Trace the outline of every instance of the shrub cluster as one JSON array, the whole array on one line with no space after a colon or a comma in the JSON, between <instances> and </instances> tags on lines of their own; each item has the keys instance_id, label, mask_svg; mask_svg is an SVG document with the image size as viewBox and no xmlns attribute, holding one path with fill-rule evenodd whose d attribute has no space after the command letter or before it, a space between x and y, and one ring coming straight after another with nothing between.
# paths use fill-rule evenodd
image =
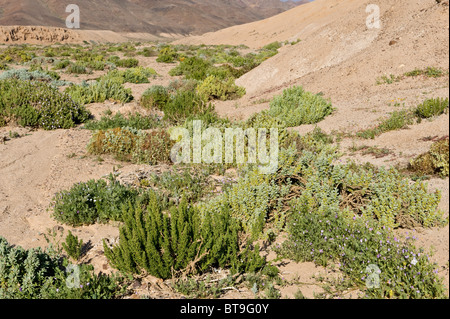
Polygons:
<instances>
[{"instance_id":1,"label":"shrub cluster","mask_svg":"<svg viewBox=\"0 0 450 319\"><path fill-rule=\"evenodd\" d=\"M248 245L241 253L240 248L239 231L241 226L227 214L208 214L201 216L198 210L183 200L178 207L171 207L168 213L164 212L156 195L151 195L149 204L145 212L142 208L131 205L123 210L124 224L120 229L120 240L119 244L111 248L104 242L105 254L114 267L126 273L138 274L144 272L163 279L169 278L176 272L182 272L190 274L200 273L208 270L212 267L231 268L233 272L245 271L255 271L264 266L266 260L260 256L258 245L254 250L250 250Z\"/></svg>"},{"instance_id":2,"label":"shrub cluster","mask_svg":"<svg viewBox=\"0 0 450 319\"><path fill-rule=\"evenodd\" d=\"M269 114L283 120L289 128L290 127L306 124L314 124L320 121L332 113L332 108L331 103L327 101L320 95L305 91L302 87L295 86L284 90L282 94L274 97L270 104Z\"/></svg>"},{"instance_id":3,"label":"shrub cluster","mask_svg":"<svg viewBox=\"0 0 450 319\"><path fill-rule=\"evenodd\" d=\"M135 163L146 163L151 165L170 162L170 152L174 143L165 129L158 129L148 132L126 127L123 128L119 127L113 129L99 130L94 133L88 145L88 151L93 154L109 154L114 155L118 160L131 161Z\"/></svg>"},{"instance_id":4,"label":"shrub cluster","mask_svg":"<svg viewBox=\"0 0 450 319\"><path fill-rule=\"evenodd\" d=\"M87 83L83 81L80 85L73 85L67 88L65 92L71 96L73 100L81 104L87 104L92 103L103 102L108 99L118 101L124 103L131 101L133 98L131 90L126 88L122 85L122 81L118 80L114 78L108 78L106 79L101 79L98 81L91 83Z\"/></svg>"},{"instance_id":5,"label":"shrub cluster","mask_svg":"<svg viewBox=\"0 0 450 319\"><path fill-rule=\"evenodd\" d=\"M0 289L0 298L5 299L112 299L120 296L123 292L120 286L121 278L102 274L97 275L94 273L93 266L83 265L78 265L80 283L78 287L72 287L67 284L68 277L71 275L71 271L67 267L69 264L67 259L56 256L39 248L26 250L19 246L10 245L3 237L0 237L0 276L1 280Z\"/></svg>"},{"instance_id":6,"label":"shrub cluster","mask_svg":"<svg viewBox=\"0 0 450 319\"><path fill-rule=\"evenodd\" d=\"M433 98L429 99L426 99L424 102L417 106L415 110L415 115L420 118L429 118L431 117L440 115L448 111L449 106L449 102L448 98Z\"/></svg>"},{"instance_id":7,"label":"shrub cluster","mask_svg":"<svg viewBox=\"0 0 450 319\"><path fill-rule=\"evenodd\" d=\"M207 101L216 99L225 100L231 100L239 98L245 95L245 88L237 86L234 82L234 78L230 78L223 80L213 75L211 75L198 85L197 90L198 94L202 97L202 99Z\"/></svg>"},{"instance_id":8,"label":"shrub cluster","mask_svg":"<svg viewBox=\"0 0 450 319\"><path fill-rule=\"evenodd\" d=\"M365 293L365 298L412 298L416 299L444 298L444 287L437 274L437 266L430 262L429 255L422 250L415 248L413 240L408 238L403 242L396 238L390 229L373 220L367 220L360 218L353 220L343 217L339 211L329 208L319 213L313 207L306 205L294 206L287 226L288 238L276 251L280 257L293 259L298 262L312 262L322 266L326 266L332 263L337 263L339 270L346 276L340 280L346 279Z\"/></svg>"},{"instance_id":9,"label":"shrub cluster","mask_svg":"<svg viewBox=\"0 0 450 319\"><path fill-rule=\"evenodd\" d=\"M64 190L55 194L52 200L52 215L54 219L62 223L74 226L88 225L97 222L106 222L110 220L122 221L122 211L121 207L123 203L129 201L134 203L137 199L139 195L138 191L120 184L113 175L109 175L108 180L103 179L74 184L69 190Z\"/></svg>"},{"instance_id":10,"label":"shrub cluster","mask_svg":"<svg viewBox=\"0 0 450 319\"><path fill-rule=\"evenodd\" d=\"M104 79L109 78L115 78L119 79L124 83L128 82L129 83L133 83L137 84L144 83L149 83L149 77L153 77L157 75L156 71L151 68L136 67L134 68L129 68L123 71L119 70L113 70L103 77Z\"/></svg>"},{"instance_id":11,"label":"shrub cluster","mask_svg":"<svg viewBox=\"0 0 450 319\"><path fill-rule=\"evenodd\" d=\"M64 93L46 83L33 81L26 81L15 79L0 80L0 125L5 125L12 121L17 121L19 125L26 126L43 128L48 130L62 128L66 129L87 121L90 116L90 112L71 98L68 94Z\"/></svg>"}]
</instances>

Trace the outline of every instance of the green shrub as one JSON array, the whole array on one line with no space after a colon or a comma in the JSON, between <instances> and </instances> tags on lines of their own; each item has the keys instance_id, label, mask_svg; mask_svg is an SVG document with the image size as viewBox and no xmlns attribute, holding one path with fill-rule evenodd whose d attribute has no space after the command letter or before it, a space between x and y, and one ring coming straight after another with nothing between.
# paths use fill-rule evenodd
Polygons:
<instances>
[{"instance_id":1,"label":"green shrub","mask_svg":"<svg viewBox=\"0 0 450 319\"><path fill-rule=\"evenodd\" d=\"M287 226L288 238L280 248L275 249L279 257L292 259L298 262L313 262L318 265L325 267L336 262L343 276L342 281L346 280L352 284L349 288L357 288L365 293L365 298L412 298L416 299L443 298L445 293L442 281L437 274L437 266L431 263L428 255L422 250L415 247L412 238L403 242L396 238L390 229L373 220L366 220L359 218L352 220L344 217L336 210L329 208L319 214L313 207L306 205L300 205L294 207ZM380 271L375 274L371 271L374 266ZM374 282L373 275L379 279Z\"/></svg>"},{"instance_id":2,"label":"green shrub","mask_svg":"<svg viewBox=\"0 0 450 319\"><path fill-rule=\"evenodd\" d=\"M448 98L430 98L432 99L427 99L415 109L415 115L419 117L420 118L429 118L431 117L440 115L447 111L449 107L449 102Z\"/></svg>"},{"instance_id":3,"label":"green shrub","mask_svg":"<svg viewBox=\"0 0 450 319\"><path fill-rule=\"evenodd\" d=\"M168 132L164 129L157 129L152 131L145 134L141 134L138 139L135 147L132 152L132 160L134 163L143 164L154 165L163 163L168 164L172 163L170 156L171 150L174 144L174 141L172 141Z\"/></svg>"},{"instance_id":4,"label":"green shrub","mask_svg":"<svg viewBox=\"0 0 450 319\"><path fill-rule=\"evenodd\" d=\"M52 217L57 221L72 226L79 226L92 224L98 222L104 223L110 220L122 221L122 211L121 207L124 202L136 202L139 195L138 191L120 184L111 174L106 181L103 179L74 184L69 190L64 190L55 194L52 200Z\"/></svg>"},{"instance_id":5,"label":"green shrub","mask_svg":"<svg viewBox=\"0 0 450 319\"><path fill-rule=\"evenodd\" d=\"M332 113L332 108L330 103L320 96L306 91L301 87L296 86L284 90L282 94L275 97L270 103L270 107L269 114L275 117L282 119L288 127L298 126L304 124L313 124L318 122L325 118L328 115Z\"/></svg>"},{"instance_id":6,"label":"green shrub","mask_svg":"<svg viewBox=\"0 0 450 319\"><path fill-rule=\"evenodd\" d=\"M162 124L158 117L154 116L144 116L139 113L132 114L130 113L126 118L122 113L118 112L113 116L102 116L100 120L92 120L87 122L83 127L83 128L91 130L104 130L116 128L122 128L126 127L133 128L139 130L143 130L155 128L161 126Z\"/></svg>"},{"instance_id":7,"label":"green shrub","mask_svg":"<svg viewBox=\"0 0 450 319\"><path fill-rule=\"evenodd\" d=\"M212 104L207 104L196 92L186 91L182 90L171 96L167 103L163 106L162 110L164 113L164 119L169 121L173 123L182 123L190 116L194 116L204 114L213 111L214 108Z\"/></svg>"},{"instance_id":8,"label":"green shrub","mask_svg":"<svg viewBox=\"0 0 450 319\"><path fill-rule=\"evenodd\" d=\"M170 95L174 95L178 92L182 91L186 91L195 92L198 85L201 82L193 79L177 79L172 81L171 81L167 87L167 89Z\"/></svg>"},{"instance_id":9,"label":"green shrub","mask_svg":"<svg viewBox=\"0 0 450 319\"><path fill-rule=\"evenodd\" d=\"M206 101L215 99L226 100L231 100L236 99L242 97L245 93L245 88L235 85L233 77L226 80L223 80L214 76L208 76L197 88L198 94Z\"/></svg>"},{"instance_id":10,"label":"green shrub","mask_svg":"<svg viewBox=\"0 0 450 319\"><path fill-rule=\"evenodd\" d=\"M209 180L207 172L191 169L187 169L180 173L169 171L158 174L155 173L150 176L148 181L149 186L168 197L174 198L177 203L184 197L189 202L196 202L209 193L213 191L213 186Z\"/></svg>"},{"instance_id":11,"label":"green shrub","mask_svg":"<svg viewBox=\"0 0 450 319\"><path fill-rule=\"evenodd\" d=\"M435 78L443 76L445 73L444 71L439 68L433 67L428 67L425 69L415 69L412 71L408 72L404 74L406 76L413 77L417 76L422 75Z\"/></svg>"},{"instance_id":12,"label":"green shrub","mask_svg":"<svg viewBox=\"0 0 450 319\"><path fill-rule=\"evenodd\" d=\"M138 274L144 272L159 278L166 279L179 272L190 273L202 273L213 267L231 267L234 272L244 271L250 268L260 268L264 266L265 260L259 256L259 248L255 247L254 252L247 249L241 253L239 237L240 226L227 214L206 214L203 218L197 209L188 205L186 201L182 201L178 207L171 207L168 214L163 211L160 203L155 195L151 195L150 202L146 211L131 205L123 210L124 218L124 224L120 229L120 238L119 244L111 248L104 242L104 248L105 254L112 266L126 273Z\"/></svg>"},{"instance_id":13,"label":"green shrub","mask_svg":"<svg viewBox=\"0 0 450 319\"><path fill-rule=\"evenodd\" d=\"M61 61L56 61L54 65L54 69L60 70L58 69L64 69L70 65L70 61L68 60L59 60Z\"/></svg>"},{"instance_id":14,"label":"green shrub","mask_svg":"<svg viewBox=\"0 0 450 319\"><path fill-rule=\"evenodd\" d=\"M126 59L121 59L114 61L110 61L114 63L115 63L117 67L131 68L136 67L139 65L139 61L137 59L133 58L128 58Z\"/></svg>"},{"instance_id":15,"label":"green shrub","mask_svg":"<svg viewBox=\"0 0 450 319\"><path fill-rule=\"evenodd\" d=\"M149 77L153 77L157 74L155 70L151 68L135 67L137 68L129 68L123 71L115 70L111 71L103 77L104 79L109 78L118 78L122 79L123 83L133 83L137 84L144 83L149 83Z\"/></svg>"},{"instance_id":16,"label":"green shrub","mask_svg":"<svg viewBox=\"0 0 450 319\"><path fill-rule=\"evenodd\" d=\"M377 136L383 133L394 130L403 129L407 127L407 125L413 124L414 117L413 113L407 110L402 110L400 111L395 111L391 113L389 117L384 119L375 127L360 131L356 133L356 136L367 139L373 139Z\"/></svg>"},{"instance_id":17,"label":"green shrub","mask_svg":"<svg viewBox=\"0 0 450 319\"><path fill-rule=\"evenodd\" d=\"M67 73L76 74L86 74L90 73L90 72L85 65L78 63L71 63L67 68Z\"/></svg>"},{"instance_id":18,"label":"green shrub","mask_svg":"<svg viewBox=\"0 0 450 319\"><path fill-rule=\"evenodd\" d=\"M157 62L166 63L173 63L177 57L178 55L174 48L170 47L172 46L167 46L165 47L164 47L159 51L158 56L156 60Z\"/></svg>"},{"instance_id":19,"label":"green shrub","mask_svg":"<svg viewBox=\"0 0 450 319\"><path fill-rule=\"evenodd\" d=\"M65 242L62 243L62 246L66 252L69 257L76 261L82 256L83 241L78 238L78 237L73 235L71 231L69 229L69 233L66 237Z\"/></svg>"},{"instance_id":20,"label":"green shrub","mask_svg":"<svg viewBox=\"0 0 450 319\"><path fill-rule=\"evenodd\" d=\"M140 102L141 105L146 108L156 108L160 110L163 110L170 97L170 96L167 89L163 86L159 85L154 85L149 88L142 94Z\"/></svg>"},{"instance_id":21,"label":"green shrub","mask_svg":"<svg viewBox=\"0 0 450 319\"><path fill-rule=\"evenodd\" d=\"M415 172L419 173L423 175L438 175L443 178L449 176L449 138L447 138L434 142L431 147L429 152L420 155L411 161L409 165L409 169Z\"/></svg>"},{"instance_id":22,"label":"green shrub","mask_svg":"<svg viewBox=\"0 0 450 319\"><path fill-rule=\"evenodd\" d=\"M152 165L162 163L170 163L170 151L174 144L166 130L162 129L154 130L150 132L146 132L130 128L126 127L95 131L88 144L88 151L93 154L109 154L113 155L118 159L124 161L130 161L141 164L146 163Z\"/></svg>"},{"instance_id":23,"label":"green shrub","mask_svg":"<svg viewBox=\"0 0 450 319\"><path fill-rule=\"evenodd\" d=\"M93 70L99 71L103 71L107 65L106 62L102 61L89 61L86 66L89 68Z\"/></svg>"},{"instance_id":24,"label":"green shrub","mask_svg":"<svg viewBox=\"0 0 450 319\"><path fill-rule=\"evenodd\" d=\"M89 111L75 101L68 95L45 83L32 81L25 81L14 79L8 80L0 80L0 123L6 124L12 121L17 121L20 126L40 127L47 130L61 128L67 129L73 127L78 124L85 122L89 119L90 115Z\"/></svg>"},{"instance_id":25,"label":"green shrub","mask_svg":"<svg viewBox=\"0 0 450 319\"><path fill-rule=\"evenodd\" d=\"M210 62L201 58L193 56L195 57L189 57L185 59L176 67L169 71L169 75L174 76L179 76L183 75L187 79L192 79L200 81L206 79L208 75L208 70L213 66Z\"/></svg>"},{"instance_id":26,"label":"green shrub","mask_svg":"<svg viewBox=\"0 0 450 319\"><path fill-rule=\"evenodd\" d=\"M106 79L102 79L93 83L87 83L83 81L80 85L74 85L67 88L65 92L71 96L73 100L81 104L87 104L92 103L103 102L108 99L126 103L133 100L131 89L128 89L123 86L121 81L114 78L108 78Z\"/></svg>"},{"instance_id":27,"label":"green shrub","mask_svg":"<svg viewBox=\"0 0 450 319\"><path fill-rule=\"evenodd\" d=\"M68 260L59 256L54 256L49 252L45 251L40 248L35 248L26 250L20 246L10 245L4 238L0 237L0 276L1 280L0 289L0 299L108 299L117 298L123 295L123 290L120 286L122 278L115 276L109 276L102 274L96 275L92 265L77 265L79 282L80 286L76 287L67 284L70 276L74 276L68 267ZM72 284L76 283L75 279Z\"/></svg>"}]
</instances>

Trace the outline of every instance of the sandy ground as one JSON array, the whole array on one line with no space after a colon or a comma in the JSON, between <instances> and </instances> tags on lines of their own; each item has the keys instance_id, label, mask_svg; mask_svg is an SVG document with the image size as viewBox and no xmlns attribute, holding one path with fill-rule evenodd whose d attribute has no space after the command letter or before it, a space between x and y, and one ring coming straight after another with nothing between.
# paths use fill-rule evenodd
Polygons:
<instances>
[{"instance_id":1,"label":"sandy ground","mask_svg":"<svg viewBox=\"0 0 450 319\"><path fill-rule=\"evenodd\" d=\"M278 54L239 79L237 83L245 87L248 94L239 100L216 103L217 113L236 119L245 119L254 113L268 108L270 99L288 86L301 85L310 91L323 94L332 101L335 112L317 125L326 132L343 136L338 143L345 154L343 158L383 166L395 165L403 167L414 157L428 150L432 142L425 138L449 135L449 115L445 114L401 130L384 133L372 140L344 137L349 133L373 126L392 111L413 107L429 97L449 97L449 76L438 78L405 78L396 83L377 85L377 77L390 74L399 75L417 68L432 66L448 70L448 2L437 3L433 0L426 0L414 2L404 0L396 1L380 0L382 29L367 30L365 6L371 1L344 0L317 0L266 20L230 28L200 37L182 39L182 43L231 44L245 44L257 48L271 42L302 39L298 44L283 46ZM0 137L9 137L9 131L18 132L22 137L8 140L0 146L0 234L12 243L26 248L47 245L43 235L50 229L60 229L61 225L52 220L48 210L53 194L78 182L101 178L119 167L121 174L131 174L137 170L147 168L115 161L104 156L101 161L86 154L86 146L91 133L79 128L51 131L36 131L15 127L0 128ZM286 262L279 265L283 277L293 283L281 288L282 296L291 298L299 288L306 297L311 298L322 289L314 278L320 275L332 277L338 274L309 263ZM83 261L92 262L98 271L109 272L101 243L103 237L115 242L118 235L117 224L84 226L76 229L64 226L64 230L71 229L86 242L90 241L93 247ZM95 116L99 116L107 109L114 111L125 111L141 110L137 102L145 89L154 84L167 85L172 79L167 73L174 65L156 63L155 58L140 58L141 65L153 67L160 75L149 84L127 84L132 90L136 100L125 105L108 102L89 105ZM436 251L432 259L438 263L447 290L449 286L449 226L441 228L417 229L417 245ZM142 293L166 298L177 297L164 283L150 277L136 284ZM449 179L433 178L427 181L430 191L439 190L442 194L440 209L449 213ZM389 154L379 158L351 149L363 145L389 149ZM229 291L224 298L252 297L249 291ZM303 134L312 130L316 125L305 125L293 128ZM357 297L357 291L348 292L347 298ZM409 230L398 230L403 233Z\"/></svg>"}]
</instances>

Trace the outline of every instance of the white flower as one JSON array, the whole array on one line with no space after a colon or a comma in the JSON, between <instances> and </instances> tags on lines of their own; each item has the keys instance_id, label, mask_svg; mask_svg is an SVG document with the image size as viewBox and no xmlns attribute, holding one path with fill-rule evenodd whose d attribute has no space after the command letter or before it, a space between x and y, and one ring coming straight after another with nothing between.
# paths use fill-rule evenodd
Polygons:
<instances>
[{"instance_id":1,"label":"white flower","mask_svg":"<svg viewBox=\"0 0 450 319\"><path fill-rule=\"evenodd\" d=\"M418 262L416 258L414 257L411 262L411 264L416 265L417 261Z\"/></svg>"}]
</instances>

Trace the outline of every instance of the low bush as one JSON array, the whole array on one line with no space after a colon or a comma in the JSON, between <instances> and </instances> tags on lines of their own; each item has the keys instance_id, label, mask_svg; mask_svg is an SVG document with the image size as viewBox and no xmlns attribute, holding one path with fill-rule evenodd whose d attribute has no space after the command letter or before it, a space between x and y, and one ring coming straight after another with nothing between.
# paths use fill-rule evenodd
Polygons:
<instances>
[{"instance_id":1,"label":"low bush","mask_svg":"<svg viewBox=\"0 0 450 319\"><path fill-rule=\"evenodd\" d=\"M87 121L90 116L90 112L81 105L72 99L68 94L62 93L57 89L46 83L34 81L24 81L16 79L10 79L8 80L0 80L0 125L5 125L10 122L15 121L20 125L41 128L48 130L62 128L66 129Z\"/></svg>"},{"instance_id":2,"label":"low bush","mask_svg":"<svg viewBox=\"0 0 450 319\"><path fill-rule=\"evenodd\" d=\"M367 139L373 139L377 136L383 133L394 130L403 129L407 127L407 125L413 124L415 116L411 111L407 110L402 110L400 111L395 111L391 113L389 117L384 119L375 127L360 131L356 133L356 136Z\"/></svg>"},{"instance_id":3,"label":"low bush","mask_svg":"<svg viewBox=\"0 0 450 319\"><path fill-rule=\"evenodd\" d=\"M54 69L58 70L63 69L64 69L70 65L70 61L68 60L59 60L54 63Z\"/></svg>"},{"instance_id":4,"label":"low bush","mask_svg":"<svg viewBox=\"0 0 450 319\"><path fill-rule=\"evenodd\" d=\"M247 271L251 270L255 271L264 266L266 260L259 255L259 247L257 246L252 250L248 247L241 252L239 236L240 228L238 223L227 214L207 214L202 217L195 207L190 206L183 200L178 207L171 207L168 213L164 213L156 195L151 195L149 204L146 211L132 205L124 209L124 224L120 229L119 244L110 248L104 241L104 248L105 254L112 266L126 273L137 274L144 272L159 278L166 279L180 273L189 274L201 273L209 270L213 267L231 268L233 272Z\"/></svg>"},{"instance_id":5,"label":"low bush","mask_svg":"<svg viewBox=\"0 0 450 319\"><path fill-rule=\"evenodd\" d=\"M174 76L179 76L183 75L187 79L192 79L201 81L207 78L208 74L208 70L212 67L212 64L208 61L204 59L195 56L193 57L189 57L184 60L176 67L169 71L169 75Z\"/></svg>"},{"instance_id":6,"label":"low bush","mask_svg":"<svg viewBox=\"0 0 450 319\"><path fill-rule=\"evenodd\" d=\"M103 77L104 79L109 78L117 78L121 79L124 83L128 82L129 83L141 84L142 83L149 83L149 77L153 77L157 75L156 71L151 68L135 67L137 68L129 68L123 71L117 70L110 71L108 74Z\"/></svg>"},{"instance_id":7,"label":"low bush","mask_svg":"<svg viewBox=\"0 0 450 319\"><path fill-rule=\"evenodd\" d=\"M65 92L71 96L73 100L81 104L85 104L103 102L108 99L109 100L113 100L121 102L126 103L133 100L131 89L128 89L123 86L121 81L114 78L107 78L89 84L83 81L80 85L73 85L67 88Z\"/></svg>"},{"instance_id":8,"label":"low bush","mask_svg":"<svg viewBox=\"0 0 450 319\"><path fill-rule=\"evenodd\" d=\"M121 287L122 278L115 276L109 276L102 274L96 275L92 265L77 265L77 278L75 278L75 274L71 272L69 265L68 260L52 253L39 248L25 249L19 246L11 245L2 237L0 237L0 276L1 280L0 289L0 299L111 299L123 296L124 291ZM71 276L75 279L70 283Z\"/></svg>"},{"instance_id":9,"label":"low bush","mask_svg":"<svg viewBox=\"0 0 450 319\"><path fill-rule=\"evenodd\" d=\"M83 241L76 236L72 234L73 233L69 230L68 234L66 237L65 242L62 243L62 246L65 251L69 257L76 261L81 257L82 253L83 245Z\"/></svg>"},{"instance_id":10,"label":"low bush","mask_svg":"<svg viewBox=\"0 0 450 319\"><path fill-rule=\"evenodd\" d=\"M160 193L169 198L173 198L178 204L183 197L190 203L199 201L202 198L213 191L213 186L207 172L193 169L185 169L181 173L169 171L158 174L152 174L148 180L149 186L156 190Z\"/></svg>"},{"instance_id":11,"label":"low bush","mask_svg":"<svg viewBox=\"0 0 450 319\"><path fill-rule=\"evenodd\" d=\"M92 224L98 222L104 223L111 220L118 221L122 221L122 211L121 207L123 203L128 201L134 203L137 199L139 195L138 191L120 184L114 176L110 175L107 180L103 179L74 184L69 190L64 190L55 194L52 200L51 211L52 209L52 217L57 221L74 227L79 226Z\"/></svg>"},{"instance_id":12,"label":"low bush","mask_svg":"<svg viewBox=\"0 0 450 319\"><path fill-rule=\"evenodd\" d=\"M415 109L415 115L420 118L429 118L431 117L440 115L448 111L449 106L449 102L448 98L430 98L432 99L427 99L422 103Z\"/></svg>"},{"instance_id":13,"label":"low bush","mask_svg":"<svg viewBox=\"0 0 450 319\"><path fill-rule=\"evenodd\" d=\"M395 299L412 298L417 299L444 298L444 287L437 274L437 266L431 262L428 254L422 250L415 247L412 238L403 242L396 238L390 229L373 220L367 220L360 218L353 220L343 217L339 211L329 208L320 213L310 206L306 205L294 206L287 226L288 238L279 248L275 249L279 257L292 259L298 262L313 262L318 265L326 267L334 263L338 264L338 268L344 276L342 282L346 280L352 284L349 288L356 287L365 293L365 298L384 298Z\"/></svg>"},{"instance_id":14,"label":"low bush","mask_svg":"<svg viewBox=\"0 0 450 319\"><path fill-rule=\"evenodd\" d=\"M295 86L284 90L281 95L275 97L270 103L269 115L282 119L288 127L298 126L304 124L314 124L322 120L328 115L332 113L332 108L331 103L325 100L322 96L305 91L302 87Z\"/></svg>"},{"instance_id":15,"label":"low bush","mask_svg":"<svg viewBox=\"0 0 450 319\"><path fill-rule=\"evenodd\" d=\"M167 47L163 47L159 52L156 61L162 63L173 63L178 56L177 52L176 51L173 47L169 46L165 46Z\"/></svg>"},{"instance_id":16,"label":"low bush","mask_svg":"<svg viewBox=\"0 0 450 319\"><path fill-rule=\"evenodd\" d=\"M152 165L163 163L170 163L170 153L171 149L174 144L166 130L162 129L158 129L148 132L143 131L125 127L96 131L91 138L88 144L88 151L92 154L109 154L115 156L118 160L129 161L140 164L146 163Z\"/></svg>"},{"instance_id":17,"label":"low bush","mask_svg":"<svg viewBox=\"0 0 450 319\"><path fill-rule=\"evenodd\" d=\"M149 88L145 91L144 92L141 97L140 102L141 105L146 108L156 108L160 110L163 110L170 97L168 90L164 86L158 85L154 85Z\"/></svg>"},{"instance_id":18,"label":"low bush","mask_svg":"<svg viewBox=\"0 0 450 319\"><path fill-rule=\"evenodd\" d=\"M237 86L234 82L234 78L229 78L225 80L219 78L214 76L208 76L197 88L198 94L206 101L215 99L226 100L232 100L237 99L245 95L245 88Z\"/></svg>"},{"instance_id":19,"label":"low bush","mask_svg":"<svg viewBox=\"0 0 450 319\"><path fill-rule=\"evenodd\" d=\"M173 94L164 106L163 106L162 110L164 113L164 119L176 124L177 123L183 123L189 117L203 114L214 111L214 106L204 101L201 96L195 92L180 90L174 96Z\"/></svg>"},{"instance_id":20,"label":"low bush","mask_svg":"<svg viewBox=\"0 0 450 319\"><path fill-rule=\"evenodd\" d=\"M136 67L139 65L139 61L137 59L133 58L125 58L127 59L122 59L111 61L109 61L115 63L117 67L132 68Z\"/></svg>"},{"instance_id":21,"label":"low bush","mask_svg":"<svg viewBox=\"0 0 450 319\"><path fill-rule=\"evenodd\" d=\"M66 68L66 72L68 73L75 74L89 74L90 72L86 66L82 64L78 63L72 63Z\"/></svg>"},{"instance_id":22,"label":"low bush","mask_svg":"<svg viewBox=\"0 0 450 319\"><path fill-rule=\"evenodd\" d=\"M410 162L409 166L409 170L413 171L422 175L438 175L443 178L449 176L449 139L448 137L437 141L432 144L430 150L427 152L418 156Z\"/></svg>"}]
</instances>

